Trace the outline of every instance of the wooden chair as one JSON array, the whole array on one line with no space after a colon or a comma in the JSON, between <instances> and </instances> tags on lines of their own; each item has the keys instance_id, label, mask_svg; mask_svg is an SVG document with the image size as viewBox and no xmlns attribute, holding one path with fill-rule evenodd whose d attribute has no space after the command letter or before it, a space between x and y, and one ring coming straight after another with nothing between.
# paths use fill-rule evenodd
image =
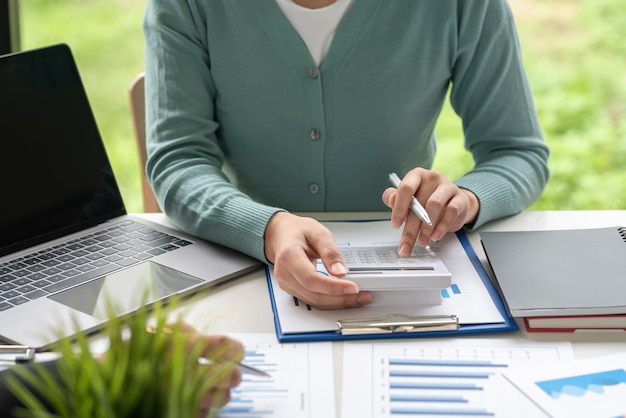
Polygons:
<instances>
[{"instance_id":1,"label":"wooden chair","mask_svg":"<svg viewBox=\"0 0 626 418\"><path fill-rule=\"evenodd\" d=\"M135 135L140 161L142 188L144 212L162 212L155 197L152 189L148 181L145 171L147 157L146 146L145 111L144 80L144 73L139 73L132 81L129 87L130 105Z\"/></svg>"}]
</instances>

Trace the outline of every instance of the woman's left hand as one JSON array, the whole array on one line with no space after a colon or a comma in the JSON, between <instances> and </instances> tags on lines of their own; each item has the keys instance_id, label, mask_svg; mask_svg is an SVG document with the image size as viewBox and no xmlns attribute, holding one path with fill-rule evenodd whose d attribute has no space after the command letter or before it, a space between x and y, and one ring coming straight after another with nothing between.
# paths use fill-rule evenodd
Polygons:
<instances>
[{"instance_id":1,"label":"woman's left hand","mask_svg":"<svg viewBox=\"0 0 626 418\"><path fill-rule=\"evenodd\" d=\"M203 349L198 353L200 357L210 360L213 363L207 368L208 378L214 379L217 376L216 384L206 393L201 402L198 417L206 417L211 408L217 408L226 405L230 400L230 390L240 384L241 380L241 372L238 366L239 362L244 358L245 352L242 344L238 341L229 337L221 335L212 335L200 333L188 324L184 322L180 324L180 331L184 332L189 338L187 343L189 352L197 353L195 347L200 347Z\"/></svg>"}]
</instances>

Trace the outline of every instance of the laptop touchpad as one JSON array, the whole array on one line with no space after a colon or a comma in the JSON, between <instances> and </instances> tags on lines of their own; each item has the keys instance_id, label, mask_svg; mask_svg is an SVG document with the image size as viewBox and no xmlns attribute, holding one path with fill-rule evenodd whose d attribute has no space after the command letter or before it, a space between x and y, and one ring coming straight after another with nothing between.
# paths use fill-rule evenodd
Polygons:
<instances>
[{"instance_id":1,"label":"laptop touchpad","mask_svg":"<svg viewBox=\"0 0 626 418\"><path fill-rule=\"evenodd\" d=\"M117 315L128 313L133 311L144 305L169 296L202 282L202 280L165 266L149 261L102 277L71 289L70 289L48 297L53 300L92 316L104 320L110 319L112 310Z\"/></svg>"}]
</instances>

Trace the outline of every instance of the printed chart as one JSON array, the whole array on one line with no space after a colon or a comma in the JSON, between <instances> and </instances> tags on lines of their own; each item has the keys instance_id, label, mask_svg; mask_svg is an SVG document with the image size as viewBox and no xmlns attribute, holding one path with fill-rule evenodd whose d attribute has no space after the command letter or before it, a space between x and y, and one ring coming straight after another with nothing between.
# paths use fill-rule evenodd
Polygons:
<instances>
[{"instance_id":1,"label":"printed chart","mask_svg":"<svg viewBox=\"0 0 626 418\"><path fill-rule=\"evenodd\" d=\"M237 334L232 336L244 344L246 351L244 362L270 374L270 378L243 373L241 384L231 392L231 401L216 416L220 418L255 418L270 417L274 418L335 417L335 392L334 388L332 348L331 343L320 343L282 344L277 342L274 334Z\"/></svg>"},{"instance_id":2,"label":"printed chart","mask_svg":"<svg viewBox=\"0 0 626 418\"><path fill-rule=\"evenodd\" d=\"M503 375L552 417L621 417L626 416L626 352L616 355L606 356L581 360L544 369L532 369L513 371L508 371Z\"/></svg>"},{"instance_id":3,"label":"printed chart","mask_svg":"<svg viewBox=\"0 0 626 418\"><path fill-rule=\"evenodd\" d=\"M572 352L569 343L559 343L546 345L534 343L526 344L496 340L467 340L456 339L423 342L370 344L348 343L344 344L344 376L362 374L350 382L362 382L356 386L343 382L343 416L377 417L423 417L427 416L446 417L464 416L487 417L543 416L540 410L503 379L501 373L511 368L550 364L572 359ZM366 398L372 402L363 402Z\"/></svg>"}]
</instances>

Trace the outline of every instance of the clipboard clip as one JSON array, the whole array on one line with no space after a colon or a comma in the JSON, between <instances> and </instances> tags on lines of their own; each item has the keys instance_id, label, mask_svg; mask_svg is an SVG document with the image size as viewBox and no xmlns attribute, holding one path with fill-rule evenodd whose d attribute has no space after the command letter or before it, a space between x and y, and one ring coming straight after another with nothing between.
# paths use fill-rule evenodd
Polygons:
<instances>
[{"instance_id":1,"label":"clipboard clip","mask_svg":"<svg viewBox=\"0 0 626 418\"><path fill-rule=\"evenodd\" d=\"M431 331L457 330L459 326L459 321L456 315L411 316L402 314L390 314L375 318L351 319L337 320L338 331L343 335L381 334L404 333L411 333Z\"/></svg>"},{"instance_id":2,"label":"clipboard clip","mask_svg":"<svg viewBox=\"0 0 626 418\"><path fill-rule=\"evenodd\" d=\"M22 345L0 345L0 365L7 363L14 364L31 362L35 360L36 349L34 348Z\"/></svg>"}]
</instances>

